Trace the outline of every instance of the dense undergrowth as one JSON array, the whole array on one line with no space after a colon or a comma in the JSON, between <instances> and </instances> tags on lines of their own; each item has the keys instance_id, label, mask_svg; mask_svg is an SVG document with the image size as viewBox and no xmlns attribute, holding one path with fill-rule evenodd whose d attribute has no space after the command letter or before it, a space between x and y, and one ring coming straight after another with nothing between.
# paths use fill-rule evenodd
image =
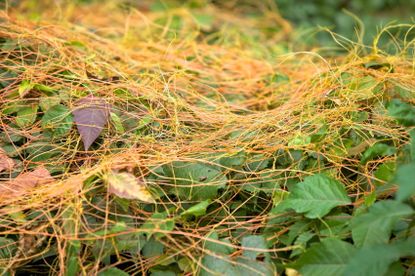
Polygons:
<instances>
[{"instance_id":1,"label":"dense undergrowth","mask_svg":"<svg viewBox=\"0 0 415 276\"><path fill-rule=\"evenodd\" d=\"M183 6L169 9L143 1L138 8L113 2L57 5L47 1L35 7L32 1L23 1L1 14L0 37L0 125L1 129L0 152L0 266L4 274L129 275L332 275L412 275L415 265L414 181L415 177L415 81L413 25L398 24L385 27L369 46L332 34L340 50L329 51L304 45L289 23L271 9L253 15L195 1ZM85 108L90 113L99 106L105 106L105 126L90 146L82 133L92 126L81 126L78 113L91 98L100 103ZM401 34L386 45L376 43L392 32ZM397 55L387 55L383 47L394 47Z\"/></svg>"}]
</instances>

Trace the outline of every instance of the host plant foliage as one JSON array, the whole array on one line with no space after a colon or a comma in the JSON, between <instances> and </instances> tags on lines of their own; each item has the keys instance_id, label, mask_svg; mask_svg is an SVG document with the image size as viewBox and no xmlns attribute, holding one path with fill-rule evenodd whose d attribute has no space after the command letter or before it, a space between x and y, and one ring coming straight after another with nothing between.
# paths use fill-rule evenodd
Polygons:
<instances>
[{"instance_id":1,"label":"host plant foliage","mask_svg":"<svg viewBox=\"0 0 415 276\"><path fill-rule=\"evenodd\" d=\"M0 269L5 275L43 273L73 275L266 275L298 273L305 275L408 275L414 272L415 240L414 202L415 142L414 40L391 39L399 54L389 55L380 47L366 46L349 41L337 41L349 52L339 57L322 56L320 49L298 52L290 51L305 45L287 38L285 23L265 13L252 14L232 12L220 6L194 1L171 7L143 1L139 7L120 5L113 1L91 1L77 6L64 2L55 15L56 2L42 1L43 13L38 13L27 2L12 6L0 19ZM413 36L413 26L404 24L391 27Z\"/></svg>"}]
</instances>

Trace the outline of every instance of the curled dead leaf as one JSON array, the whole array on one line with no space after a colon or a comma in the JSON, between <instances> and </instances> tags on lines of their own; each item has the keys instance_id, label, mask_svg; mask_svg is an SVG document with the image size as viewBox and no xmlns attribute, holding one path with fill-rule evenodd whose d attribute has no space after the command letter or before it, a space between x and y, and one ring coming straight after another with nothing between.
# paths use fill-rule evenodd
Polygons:
<instances>
[{"instance_id":1,"label":"curled dead leaf","mask_svg":"<svg viewBox=\"0 0 415 276\"><path fill-rule=\"evenodd\" d=\"M117 173L119 172L109 171L104 177L104 178L108 184L108 192L112 193L119 197L129 199L137 199L142 201L151 203L155 201L151 194L147 189L146 184L142 181L137 179L133 174L125 172Z\"/></svg>"},{"instance_id":2,"label":"curled dead leaf","mask_svg":"<svg viewBox=\"0 0 415 276\"><path fill-rule=\"evenodd\" d=\"M20 196L24 194L37 186L53 181L53 177L52 177L47 169L42 166L40 166L31 172L28 172L21 174L15 178L9 181L0 182L0 196L5 197L14 196Z\"/></svg>"},{"instance_id":3,"label":"curled dead leaf","mask_svg":"<svg viewBox=\"0 0 415 276\"><path fill-rule=\"evenodd\" d=\"M13 159L9 158L5 152L1 149L0 150L0 172L5 171L10 171L15 167L15 163Z\"/></svg>"}]
</instances>

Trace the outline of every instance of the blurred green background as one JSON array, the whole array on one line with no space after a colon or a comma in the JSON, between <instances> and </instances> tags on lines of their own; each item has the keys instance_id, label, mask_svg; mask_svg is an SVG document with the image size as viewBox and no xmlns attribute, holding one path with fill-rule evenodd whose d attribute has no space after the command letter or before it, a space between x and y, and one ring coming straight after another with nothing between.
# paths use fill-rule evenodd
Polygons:
<instances>
[{"instance_id":1,"label":"blurred green background","mask_svg":"<svg viewBox=\"0 0 415 276\"><path fill-rule=\"evenodd\" d=\"M359 41L357 34L362 32L358 22L361 21L360 26L364 26L364 35L360 38L362 43L369 44L373 41L373 37L385 26L392 23L415 23L415 0L58 0L0 0L3 5L7 2L10 7L31 2L31 6L41 12L43 3L70 3L87 4L92 2L99 3L114 1L122 8L137 8L141 10L160 11L184 7L192 9L202 9L210 5L219 6L222 10L249 17L261 17L264 13L271 12L277 13L295 28L297 36L301 37L301 42L310 45L321 45L328 46L335 43L330 34L323 29L326 28L353 41ZM405 35L405 30L391 30L391 34L396 37L401 38ZM273 27L267 26L269 32L278 32L278 26ZM415 37L412 30L411 38Z\"/></svg>"},{"instance_id":2,"label":"blurred green background","mask_svg":"<svg viewBox=\"0 0 415 276\"><path fill-rule=\"evenodd\" d=\"M415 14L415 1L407 0L311 0L274 0L283 16L283 17L294 23L298 28L306 28L320 26L328 27L338 34L348 37L353 37L355 33L356 20L346 12L349 11L362 21L365 29L365 33L364 42L369 43L378 32L380 28L391 22L408 23L414 22L413 17ZM331 39L326 35L317 36L324 40Z\"/></svg>"}]
</instances>

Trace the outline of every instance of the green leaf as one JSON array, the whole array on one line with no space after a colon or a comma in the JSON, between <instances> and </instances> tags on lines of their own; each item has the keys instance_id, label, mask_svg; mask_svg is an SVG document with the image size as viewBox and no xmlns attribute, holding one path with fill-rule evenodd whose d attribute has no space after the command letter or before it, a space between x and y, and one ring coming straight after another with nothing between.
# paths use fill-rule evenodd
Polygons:
<instances>
[{"instance_id":1,"label":"green leaf","mask_svg":"<svg viewBox=\"0 0 415 276\"><path fill-rule=\"evenodd\" d=\"M149 218L146 221L140 228L146 230L147 235L149 238L152 234L156 237L162 237L166 235L164 232L167 231L171 231L174 229L175 221L174 223L174 218L170 218L168 217L168 213L166 210L165 212L155 213Z\"/></svg>"},{"instance_id":2,"label":"green leaf","mask_svg":"<svg viewBox=\"0 0 415 276\"><path fill-rule=\"evenodd\" d=\"M20 84L18 90L18 92L20 96L21 97L25 96L25 94L31 90L34 86L35 85L28 80L23 80Z\"/></svg>"},{"instance_id":3,"label":"green leaf","mask_svg":"<svg viewBox=\"0 0 415 276\"><path fill-rule=\"evenodd\" d=\"M32 87L35 87L33 88L39 91L46 92L44 93L50 94L54 92L56 90L51 87L43 84L36 84Z\"/></svg>"},{"instance_id":4,"label":"green leaf","mask_svg":"<svg viewBox=\"0 0 415 276\"><path fill-rule=\"evenodd\" d=\"M129 276L129 274L117 268L113 267L106 269L98 274L98 276Z\"/></svg>"},{"instance_id":5,"label":"green leaf","mask_svg":"<svg viewBox=\"0 0 415 276\"><path fill-rule=\"evenodd\" d=\"M333 238L322 240L321 242L310 247L296 262L288 266L298 269L302 275L313 276L327 275L334 276L343 274L349 261L351 260L356 251L356 249L349 243Z\"/></svg>"},{"instance_id":6,"label":"green leaf","mask_svg":"<svg viewBox=\"0 0 415 276\"><path fill-rule=\"evenodd\" d=\"M351 83L350 88L358 98L360 100L365 100L369 99L373 97L379 92L380 88L379 81L373 77L369 75L363 77L353 78Z\"/></svg>"},{"instance_id":7,"label":"green leaf","mask_svg":"<svg viewBox=\"0 0 415 276\"><path fill-rule=\"evenodd\" d=\"M29 154L28 155L27 159L32 161L35 162L44 161L52 158L62 153L61 151L56 145L52 144L48 141L42 141L41 140L34 142L30 143L28 147L24 151Z\"/></svg>"},{"instance_id":8,"label":"green leaf","mask_svg":"<svg viewBox=\"0 0 415 276\"><path fill-rule=\"evenodd\" d=\"M228 276L239 275L237 267L235 266L228 256L219 256L207 255L203 257L201 269L200 276L206 276L219 275Z\"/></svg>"},{"instance_id":9,"label":"green leaf","mask_svg":"<svg viewBox=\"0 0 415 276\"><path fill-rule=\"evenodd\" d=\"M233 250L231 246L227 246L222 243L219 243L218 235L216 232L212 232L207 235L207 239L204 244L204 248L206 251L205 255L202 260L201 272L200 275L203 276L214 275L218 274L225 275L237 275L237 269L228 255L232 253Z\"/></svg>"},{"instance_id":10,"label":"green leaf","mask_svg":"<svg viewBox=\"0 0 415 276\"><path fill-rule=\"evenodd\" d=\"M404 102L399 99L393 99L392 101L388 103L387 108L390 116L392 117L401 124L405 126L414 126L415 124L415 108L414 106Z\"/></svg>"},{"instance_id":11,"label":"green leaf","mask_svg":"<svg viewBox=\"0 0 415 276\"><path fill-rule=\"evenodd\" d=\"M334 207L344 205L350 204L351 202L347 195L344 187L340 182L322 174L318 174L304 178L304 181L296 184L286 199L276 207L280 210L293 209L298 213L305 213L306 218L320 218L328 214Z\"/></svg>"},{"instance_id":12,"label":"green leaf","mask_svg":"<svg viewBox=\"0 0 415 276\"><path fill-rule=\"evenodd\" d=\"M211 14L201 13L194 13L193 16L196 22L201 28L202 30L209 31L212 27L213 21L214 23L214 18Z\"/></svg>"},{"instance_id":13,"label":"green leaf","mask_svg":"<svg viewBox=\"0 0 415 276\"><path fill-rule=\"evenodd\" d=\"M160 242L157 240L153 238L151 238L144 246L142 251L144 257L149 258L155 257L163 255L164 249L164 245Z\"/></svg>"},{"instance_id":14,"label":"green leaf","mask_svg":"<svg viewBox=\"0 0 415 276\"><path fill-rule=\"evenodd\" d=\"M382 184L384 183L379 181L379 180L383 180L384 182L388 182L392 180L395 174L396 167L396 163L391 161L390 162L386 162L381 164L376 170L373 175L374 175L375 178L380 179L375 181L375 183L378 185Z\"/></svg>"},{"instance_id":15,"label":"green leaf","mask_svg":"<svg viewBox=\"0 0 415 276\"><path fill-rule=\"evenodd\" d=\"M385 243L387 243L390 237L391 232L394 226L398 221L400 219L413 214L413 210L409 206L402 203L390 200L377 202L369 208L368 213L361 213L353 217L351 221L352 237L355 245L359 247Z\"/></svg>"},{"instance_id":16,"label":"green leaf","mask_svg":"<svg viewBox=\"0 0 415 276\"><path fill-rule=\"evenodd\" d=\"M21 109L17 112L16 123L19 127L24 128L32 125L35 121L37 116L38 106L39 105L33 104L32 105L25 107Z\"/></svg>"},{"instance_id":17,"label":"green leaf","mask_svg":"<svg viewBox=\"0 0 415 276\"><path fill-rule=\"evenodd\" d=\"M50 132L54 137L61 137L67 135L70 131L72 127L73 121L73 117L69 109L63 105L59 104L52 107L46 112L42 118L42 128L46 131Z\"/></svg>"},{"instance_id":18,"label":"green leaf","mask_svg":"<svg viewBox=\"0 0 415 276\"><path fill-rule=\"evenodd\" d=\"M17 244L14 240L2 237L0 237L0 263L1 263L6 260L9 260L14 254L17 250Z\"/></svg>"},{"instance_id":19,"label":"green leaf","mask_svg":"<svg viewBox=\"0 0 415 276\"><path fill-rule=\"evenodd\" d=\"M113 125L117 134L124 134L125 132L125 130L120 117L116 114L112 112L110 114L110 118Z\"/></svg>"},{"instance_id":20,"label":"green leaf","mask_svg":"<svg viewBox=\"0 0 415 276\"><path fill-rule=\"evenodd\" d=\"M398 191L397 191L396 195L396 199L400 201L403 201L415 195L415 162L411 162L413 163L403 165L398 168L397 171L395 178L394 177L393 183L395 183L399 185Z\"/></svg>"},{"instance_id":21,"label":"green leaf","mask_svg":"<svg viewBox=\"0 0 415 276\"><path fill-rule=\"evenodd\" d=\"M128 227L127 226L125 222L117 222L113 225L111 225L111 227L107 229L97 231L93 233L88 234L86 237L90 239L96 237L103 237L108 235L120 233L126 231Z\"/></svg>"},{"instance_id":22,"label":"green leaf","mask_svg":"<svg viewBox=\"0 0 415 276\"><path fill-rule=\"evenodd\" d=\"M272 159L268 157L267 157L263 154L255 154L248 159L246 164L245 166L247 171L252 172L258 172L265 169L268 165L269 163Z\"/></svg>"},{"instance_id":23,"label":"green leaf","mask_svg":"<svg viewBox=\"0 0 415 276\"><path fill-rule=\"evenodd\" d=\"M256 260L257 256L261 254L264 254L269 261L269 253L263 251L268 249L266 242L263 236L259 236L251 235L250 236L246 236L242 238L241 243L242 249L243 247L243 251L242 255L247 258L249 259ZM258 251L254 249L256 249L261 249Z\"/></svg>"},{"instance_id":24,"label":"green leaf","mask_svg":"<svg viewBox=\"0 0 415 276\"><path fill-rule=\"evenodd\" d=\"M290 255L290 258L292 258L303 253L305 250L307 246L307 244L315 235L316 234L311 231L306 231L308 232L301 233L296 239L294 243L294 246L298 247L292 251Z\"/></svg>"},{"instance_id":25,"label":"green leaf","mask_svg":"<svg viewBox=\"0 0 415 276\"><path fill-rule=\"evenodd\" d=\"M207 208L211 202L211 200L205 200L193 206L181 213L181 216L195 216L196 218L200 216L205 215L206 213Z\"/></svg>"},{"instance_id":26,"label":"green leaf","mask_svg":"<svg viewBox=\"0 0 415 276\"><path fill-rule=\"evenodd\" d=\"M90 234L86 235L86 239L84 243L92 247L91 250L95 258L105 262L107 258L112 255L116 254L116 252L128 251L133 254L137 254L141 250L145 243L144 234L135 232L128 232L129 228L126 222L122 221L118 221L107 229L100 230Z\"/></svg>"},{"instance_id":27,"label":"green leaf","mask_svg":"<svg viewBox=\"0 0 415 276\"><path fill-rule=\"evenodd\" d=\"M222 241L218 242L215 241L219 241L219 240L217 232L211 232L206 236L206 240L204 244L204 248L213 252L227 255L233 253L233 248L231 244L227 241L220 240Z\"/></svg>"},{"instance_id":28,"label":"green leaf","mask_svg":"<svg viewBox=\"0 0 415 276\"><path fill-rule=\"evenodd\" d=\"M344 213L340 213L335 215L331 215L330 217L323 221L321 221L318 232L320 237L331 237L344 238L348 238L350 234L349 224L352 216L349 215Z\"/></svg>"},{"instance_id":29,"label":"green leaf","mask_svg":"<svg viewBox=\"0 0 415 276\"><path fill-rule=\"evenodd\" d=\"M242 239L241 245L244 249L243 250L242 256L234 260L229 256L233 251L231 245L227 246L221 243L215 242L215 240L218 240L218 236L216 232L212 232L207 237L211 240L205 242L206 255L202 258L202 267L200 275L224 275L228 276L239 275L245 276L268 275L275 275L272 264L270 262L269 253L263 251L267 249L265 239L261 236L247 236ZM257 261L256 258L261 254L265 255L265 261ZM225 242L222 239L221 242Z\"/></svg>"},{"instance_id":30,"label":"green leaf","mask_svg":"<svg viewBox=\"0 0 415 276\"><path fill-rule=\"evenodd\" d=\"M405 275L405 271L404 267L403 267L401 262L398 260L389 266L388 270L385 275L390 276L400 276Z\"/></svg>"},{"instance_id":31,"label":"green leaf","mask_svg":"<svg viewBox=\"0 0 415 276\"><path fill-rule=\"evenodd\" d=\"M235 167L237 166L241 166L245 163L246 159L246 155L245 151L240 151L235 154L221 156L218 162L223 166L229 168Z\"/></svg>"},{"instance_id":32,"label":"green leaf","mask_svg":"<svg viewBox=\"0 0 415 276\"><path fill-rule=\"evenodd\" d=\"M410 147L411 160L414 161L415 161L415 129L412 129L409 133L411 138Z\"/></svg>"},{"instance_id":33,"label":"green leaf","mask_svg":"<svg viewBox=\"0 0 415 276\"><path fill-rule=\"evenodd\" d=\"M56 105L60 104L61 100L58 96L50 96L42 95L39 100L39 105L42 111L45 112L49 110L52 107Z\"/></svg>"},{"instance_id":34,"label":"green leaf","mask_svg":"<svg viewBox=\"0 0 415 276\"><path fill-rule=\"evenodd\" d=\"M176 161L162 167L166 176L170 177L170 180L175 186L172 191L181 199L196 200L206 200L215 198L219 189L224 188L227 182L227 179L220 169L206 164Z\"/></svg>"},{"instance_id":35,"label":"green leaf","mask_svg":"<svg viewBox=\"0 0 415 276\"><path fill-rule=\"evenodd\" d=\"M176 274L176 273L172 271L158 270L152 270L151 272L151 276L175 276L179 274Z\"/></svg>"},{"instance_id":36,"label":"green leaf","mask_svg":"<svg viewBox=\"0 0 415 276\"><path fill-rule=\"evenodd\" d=\"M160 241L156 240L153 238L151 238L144 246L142 250L142 253L145 258L150 258L163 255L164 250L164 245Z\"/></svg>"},{"instance_id":37,"label":"green leaf","mask_svg":"<svg viewBox=\"0 0 415 276\"><path fill-rule=\"evenodd\" d=\"M361 163L364 164L373 159L379 157L388 156L392 155L396 153L396 151L395 147L382 143L376 143L376 144L367 149L363 154L361 159Z\"/></svg>"},{"instance_id":38,"label":"green leaf","mask_svg":"<svg viewBox=\"0 0 415 276\"><path fill-rule=\"evenodd\" d=\"M369 276L388 275L386 273L391 264L403 257L415 256L415 239L389 244L382 244L363 248L354 254L348 263L343 275L348 276Z\"/></svg>"}]
</instances>

